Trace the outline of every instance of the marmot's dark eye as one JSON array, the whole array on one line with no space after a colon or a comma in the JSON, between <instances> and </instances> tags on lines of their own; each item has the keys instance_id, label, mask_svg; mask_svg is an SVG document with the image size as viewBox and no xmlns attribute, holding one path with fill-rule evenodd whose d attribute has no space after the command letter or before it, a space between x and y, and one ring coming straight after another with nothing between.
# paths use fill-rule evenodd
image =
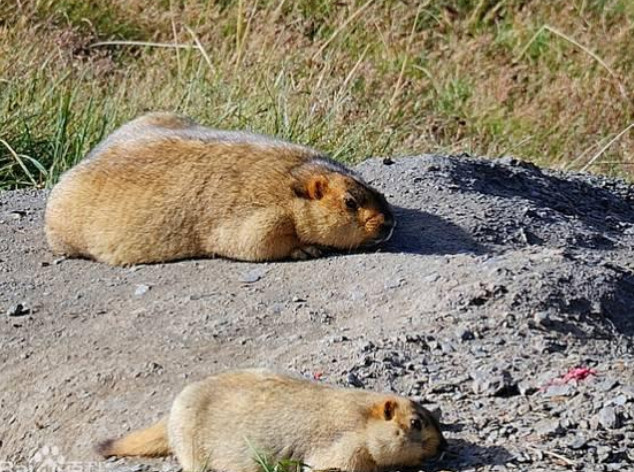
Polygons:
<instances>
[{"instance_id":1,"label":"marmot's dark eye","mask_svg":"<svg viewBox=\"0 0 634 472\"><path fill-rule=\"evenodd\" d=\"M412 419L410 423L412 428L412 429L420 431L422 428L422 422L420 419L416 418L414 419Z\"/></svg>"},{"instance_id":2,"label":"marmot's dark eye","mask_svg":"<svg viewBox=\"0 0 634 472\"><path fill-rule=\"evenodd\" d=\"M348 210L355 211L358 209L358 205L355 199L349 196L345 196L347 197L344 197L344 202Z\"/></svg>"}]
</instances>

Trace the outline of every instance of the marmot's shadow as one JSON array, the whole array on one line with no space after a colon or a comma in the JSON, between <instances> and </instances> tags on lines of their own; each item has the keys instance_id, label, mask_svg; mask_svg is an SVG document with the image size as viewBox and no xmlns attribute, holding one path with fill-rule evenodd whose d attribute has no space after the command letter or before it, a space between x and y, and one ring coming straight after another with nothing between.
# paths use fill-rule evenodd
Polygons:
<instances>
[{"instance_id":1,"label":"marmot's shadow","mask_svg":"<svg viewBox=\"0 0 634 472\"><path fill-rule=\"evenodd\" d=\"M454 471L459 471L467 469L472 470L480 466L487 466L504 465L508 463L513 459L513 455L506 449L500 446L483 446L467 441L460 439L448 439L449 444L448 449L440 459L433 461L424 464L423 469L427 472L437 472L449 470Z\"/></svg>"},{"instance_id":2,"label":"marmot's shadow","mask_svg":"<svg viewBox=\"0 0 634 472\"><path fill-rule=\"evenodd\" d=\"M477 242L471 235L455 224L442 218L423 211L399 207L393 207L394 214L397 222L397 226L391 239L380 247L382 252L424 254L457 254L464 253L481 254L488 252L486 247Z\"/></svg>"}]
</instances>

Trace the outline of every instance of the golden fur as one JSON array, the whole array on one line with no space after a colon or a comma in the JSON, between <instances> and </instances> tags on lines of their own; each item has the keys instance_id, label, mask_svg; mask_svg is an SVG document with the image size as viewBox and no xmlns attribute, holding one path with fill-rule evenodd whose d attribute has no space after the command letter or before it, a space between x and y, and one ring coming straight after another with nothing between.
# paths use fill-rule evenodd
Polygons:
<instances>
[{"instance_id":1,"label":"golden fur","mask_svg":"<svg viewBox=\"0 0 634 472\"><path fill-rule=\"evenodd\" d=\"M393 467L415 466L439 453L447 445L437 422L429 412L409 399L395 395L332 387L302 379L256 369L219 374L188 386L176 397L168 418L147 429L134 432L117 440L109 440L96 447L103 456L163 455L173 451L185 472L202 471L209 469L231 472L259 472L254 457L257 452L273 462L288 459L301 462L317 470L335 469L358 472L371 472Z\"/></svg>"},{"instance_id":2,"label":"golden fur","mask_svg":"<svg viewBox=\"0 0 634 472\"><path fill-rule=\"evenodd\" d=\"M189 119L166 113L153 113L137 119L121 127L101 143L79 164L64 174L52 191L46 208L45 225L48 242L54 252L72 257L85 257L115 265L158 262L193 257L216 255L241 260L257 261L318 256L322 246L346 250L381 242L391 235L395 221L385 198L351 171L308 148L258 135L214 130L200 126Z\"/></svg>"}]
</instances>

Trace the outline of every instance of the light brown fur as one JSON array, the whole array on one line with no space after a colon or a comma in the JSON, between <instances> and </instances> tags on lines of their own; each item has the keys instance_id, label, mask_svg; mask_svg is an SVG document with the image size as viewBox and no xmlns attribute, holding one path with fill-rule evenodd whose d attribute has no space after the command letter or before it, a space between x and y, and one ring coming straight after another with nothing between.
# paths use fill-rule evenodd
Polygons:
<instances>
[{"instance_id":1,"label":"light brown fur","mask_svg":"<svg viewBox=\"0 0 634 472\"><path fill-rule=\"evenodd\" d=\"M264 370L245 370L216 375L186 387L177 397L167 419L150 428L132 433L120 439L106 441L96 448L103 456L166 455L165 438L169 440L169 450L175 454L185 472L214 469L229 472L255 472L259 470L254 458L257 452L273 462L288 459L301 462L317 470L335 469L357 472L373 472L392 467L415 466L439 453L446 444L437 422L429 412L409 399L395 395L337 388ZM167 429L160 425L167 421Z\"/></svg>"},{"instance_id":2,"label":"light brown fur","mask_svg":"<svg viewBox=\"0 0 634 472\"><path fill-rule=\"evenodd\" d=\"M198 125L189 119L166 113L153 113L134 120L116 131L100 144L79 164L65 174L50 195L45 216L45 225L48 242L54 252L72 257L85 257L115 265L158 262L185 258L216 255L241 260L257 261L318 256L322 247L351 249L380 242L390 236L394 223L390 208L382 195L371 188L350 170L323 157L315 150L258 135L211 130Z\"/></svg>"}]
</instances>

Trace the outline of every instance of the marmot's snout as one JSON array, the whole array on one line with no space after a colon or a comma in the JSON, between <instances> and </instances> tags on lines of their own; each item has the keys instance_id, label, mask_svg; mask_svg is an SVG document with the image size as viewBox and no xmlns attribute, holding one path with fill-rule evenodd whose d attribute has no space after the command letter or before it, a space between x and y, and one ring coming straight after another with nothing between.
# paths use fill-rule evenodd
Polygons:
<instances>
[{"instance_id":1,"label":"marmot's snout","mask_svg":"<svg viewBox=\"0 0 634 472\"><path fill-rule=\"evenodd\" d=\"M379 243L388 241L391 238L396 227L396 221L390 211L383 216L385 216L385 220L380 230L379 235Z\"/></svg>"},{"instance_id":2,"label":"marmot's snout","mask_svg":"<svg viewBox=\"0 0 634 472\"><path fill-rule=\"evenodd\" d=\"M389 209L384 209L380 215L374 218L382 220L379 222L374 224L372 229L375 234L372 238L365 243L364 246L374 246L387 241L391 238L396 227L396 221L393 215Z\"/></svg>"}]
</instances>

